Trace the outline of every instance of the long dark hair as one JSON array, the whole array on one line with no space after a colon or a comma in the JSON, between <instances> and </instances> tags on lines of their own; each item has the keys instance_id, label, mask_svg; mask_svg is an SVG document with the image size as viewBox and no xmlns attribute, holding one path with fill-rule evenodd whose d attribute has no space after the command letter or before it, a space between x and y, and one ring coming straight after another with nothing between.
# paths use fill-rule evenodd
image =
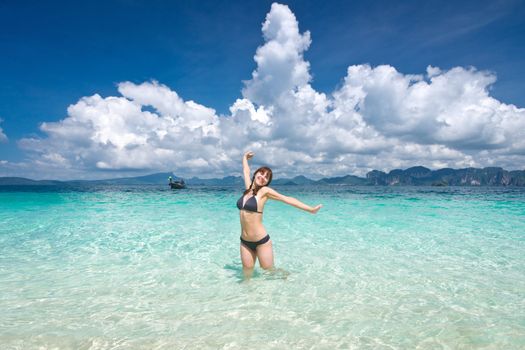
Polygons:
<instances>
[{"instance_id":1,"label":"long dark hair","mask_svg":"<svg viewBox=\"0 0 525 350\"><path fill-rule=\"evenodd\" d=\"M263 166L258 169L254 172L250 186L244 193L244 195L248 194L252 189L252 187L254 183L255 177L258 172L267 172L268 174L268 182L267 184L263 186L258 186L255 182L255 187L253 190L253 195L256 196L258 191L259 190L263 187L267 186L271 183L273 175L272 171L269 167Z\"/></svg>"}]
</instances>

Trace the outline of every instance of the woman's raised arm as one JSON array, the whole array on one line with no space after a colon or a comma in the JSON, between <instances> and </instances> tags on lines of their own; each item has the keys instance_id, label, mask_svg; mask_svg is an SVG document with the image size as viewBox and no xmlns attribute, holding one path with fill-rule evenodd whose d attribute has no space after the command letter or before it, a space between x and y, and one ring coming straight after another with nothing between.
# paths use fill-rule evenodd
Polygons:
<instances>
[{"instance_id":1,"label":"woman's raised arm","mask_svg":"<svg viewBox=\"0 0 525 350\"><path fill-rule=\"evenodd\" d=\"M293 197L286 196L279 193L273 189L269 188L270 187L265 187L265 190L269 198L276 200L278 200L295 207L309 212L313 214L316 214L322 206L321 204L318 205L314 207L305 204Z\"/></svg>"},{"instance_id":2,"label":"woman's raised arm","mask_svg":"<svg viewBox=\"0 0 525 350\"><path fill-rule=\"evenodd\" d=\"M249 158L250 159L254 156L254 152L248 151L243 156L242 165L243 163L243 175L246 189L249 189L251 185L250 170L248 162Z\"/></svg>"}]
</instances>

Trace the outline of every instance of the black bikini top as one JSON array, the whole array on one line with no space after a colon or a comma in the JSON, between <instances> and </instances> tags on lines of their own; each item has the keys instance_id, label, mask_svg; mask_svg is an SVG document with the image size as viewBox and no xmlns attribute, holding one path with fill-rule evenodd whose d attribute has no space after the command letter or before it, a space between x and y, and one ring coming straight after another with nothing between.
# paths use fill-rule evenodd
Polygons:
<instances>
[{"instance_id":1,"label":"black bikini top","mask_svg":"<svg viewBox=\"0 0 525 350\"><path fill-rule=\"evenodd\" d=\"M258 205L257 200L255 196L250 197L244 204L244 207L243 204L244 196L245 195L241 196L237 202L237 206L239 210L244 210L252 212L261 213L263 213L256 210L258 209Z\"/></svg>"}]
</instances>

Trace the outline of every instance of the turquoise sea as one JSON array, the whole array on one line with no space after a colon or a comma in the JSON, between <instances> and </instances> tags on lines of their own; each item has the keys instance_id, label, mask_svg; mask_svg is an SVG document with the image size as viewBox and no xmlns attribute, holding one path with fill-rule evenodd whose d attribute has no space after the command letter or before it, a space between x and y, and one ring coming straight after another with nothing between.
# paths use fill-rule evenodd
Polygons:
<instances>
[{"instance_id":1,"label":"turquoise sea","mask_svg":"<svg viewBox=\"0 0 525 350\"><path fill-rule=\"evenodd\" d=\"M239 256L240 224L236 204L241 188L193 188L174 192L161 185L69 188L8 187L0 188L0 348L5 349L407 349L525 349L525 188L487 188L361 187L331 186L312 188L293 186L275 188L312 205L321 202L324 206L316 216L275 201L266 204L264 222L273 241L277 271L271 273L258 269L252 279L244 281Z\"/></svg>"}]
</instances>

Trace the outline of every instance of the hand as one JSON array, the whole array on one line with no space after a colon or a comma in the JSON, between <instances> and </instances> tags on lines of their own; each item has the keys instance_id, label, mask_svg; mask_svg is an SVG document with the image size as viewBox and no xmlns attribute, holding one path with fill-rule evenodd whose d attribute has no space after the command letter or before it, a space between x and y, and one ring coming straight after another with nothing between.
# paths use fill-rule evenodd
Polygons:
<instances>
[{"instance_id":1,"label":"hand","mask_svg":"<svg viewBox=\"0 0 525 350\"><path fill-rule=\"evenodd\" d=\"M323 205L319 204L310 211L311 214L315 214L323 207L321 206Z\"/></svg>"},{"instance_id":2,"label":"hand","mask_svg":"<svg viewBox=\"0 0 525 350\"><path fill-rule=\"evenodd\" d=\"M251 159L254 155L254 153L250 151L249 151L245 153L244 156L247 160Z\"/></svg>"}]
</instances>

